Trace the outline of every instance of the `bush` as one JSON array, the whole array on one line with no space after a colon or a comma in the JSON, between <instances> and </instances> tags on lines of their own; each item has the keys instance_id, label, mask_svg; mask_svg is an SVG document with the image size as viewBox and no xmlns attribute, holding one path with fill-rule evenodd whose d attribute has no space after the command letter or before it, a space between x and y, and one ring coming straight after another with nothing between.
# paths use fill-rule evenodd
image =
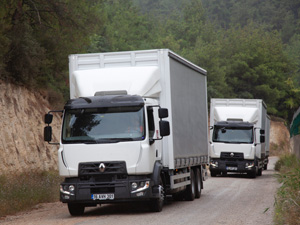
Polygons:
<instances>
[{"instance_id":1,"label":"bush","mask_svg":"<svg viewBox=\"0 0 300 225\"><path fill-rule=\"evenodd\" d=\"M293 225L299 224L300 218L300 160L294 155L283 155L278 161L275 166L275 169L280 171L278 176L279 182L283 184L278 190L275 205L276 203L275 210L275 220L276 224L286 224Z\"/></svg>"},{"instance_id":2,"label":"bush","mask_svg":"<svg viewBox=\"0 0 300 225\"><path fill-rule=\"evenodd\" d=\"M59 184L61 180L59 176L57 171L49 171L45 172L33 172L23 173L19 175L14 176L2 175L0 177L0 217L11 214L28 209L37 204L47 202L51 202L59 200Z\"/></svg>"}]
</instances>

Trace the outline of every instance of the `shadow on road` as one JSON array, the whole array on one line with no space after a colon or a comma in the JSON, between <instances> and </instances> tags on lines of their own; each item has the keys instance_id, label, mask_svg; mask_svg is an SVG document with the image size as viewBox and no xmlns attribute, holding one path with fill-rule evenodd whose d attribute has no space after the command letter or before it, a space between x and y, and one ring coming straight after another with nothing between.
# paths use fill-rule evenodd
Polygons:
<instances>
[{"instance_id":1,"label":"shadow on road","mask_svg":"<svg viewBox=\"0 0 300 225\"><path fill-rule=\"evenodd\" d=\"M104 204L100 206L95 207L87 208L83 216L87 217L91 216L108 215L123 215L138 214L151 213L155 214L157 212L152 212L150 208L150 206L148 202L135 202L131 203L122 203L108 204ZM163 210L169 206L171 204L172 204L173 200L169 199L164 205L164 209Z\"/></svg>"}]
</instances>

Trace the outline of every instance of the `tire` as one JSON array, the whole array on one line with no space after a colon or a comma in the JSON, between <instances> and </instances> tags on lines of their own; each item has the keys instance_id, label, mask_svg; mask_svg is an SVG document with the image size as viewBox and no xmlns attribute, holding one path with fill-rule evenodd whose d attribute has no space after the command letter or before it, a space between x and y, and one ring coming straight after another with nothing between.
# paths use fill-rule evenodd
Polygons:
<instances>
[{"instance_id":1,"label":"tire","mask_svg":"<svg viewBox=\"0 0 300 225\"><path fill-rule=\"evenodd\" d=\"M154 212L161 212L163 208L165 196L164 193L164 191L163 183L160 177L159 192L159 198L158 198L151 200L151 211Z\"/></svg>"},{"instance_id":2,"label":"tire","mask_svg":"<svg viewBox=\"0 0 300 225\"><path fill-rule=\"evenodd\" d=\"M267 166L269 165L265 164L264 166L264 170L267 170Z\"/></svg>"},{"instance_id":3,"label":"tire","mask_svg":"<svg viewBox=\"0 0 300 225\"><path fill-rule=\"evenodd\" d=\"M213 171L210 171L211 177L216 177L217 173Z\"/></svg>"},{"instance_id":4,"label":"tire","mask_svg":"<svg viewBox=\"0 0 300 225\"><path fill-rule=\"evenodd\" d=\"M262 176L262 168L260 168L259 170L258 168L257 176Z\"/></svg>"},{"instance_id":5,"label":"tire","mask_svg":"<svg viewBox=\"0 0 300 225\"><path fill-rule=\"evenodd\" d=\"M68 207L69 213L73 216L79 216L84 214L85 206L83 204L73 203L68 203Z\"/></svg>"},{"instance_id":6,"label":"tire","mask_svg":"<svg viewBox=\"0 0 300 225\"><path fill-rule=\"evenodd\" d=\"M256 172L256 168L255 170L247 173L250 178L256 178L257 173Z\"/></svg>"},{"instance_id":7,"label":"tire","mask_svg":"<svg viewBox=\"0 0 300 225\"><path fill-rule=\"evenodd\" d=\"M194 172L191 168L190 173L190 178L191 184L186 187L185 195L185 199L188 201L193 201L195 198L195 177Z\"/></svg>"},{"instance_id":8,"label":"tire","mask_svg":"<svg viewBox=\"0 0 300 225\"><path fill-rule=\"evenodd\" d=\"M198 168L194 171L196 171L195 174L195 198L197 198L197 199L201 197L202 184L202 180L201 180L202 178L201 173L199 168Z\"/></svg>"}]
</instances>

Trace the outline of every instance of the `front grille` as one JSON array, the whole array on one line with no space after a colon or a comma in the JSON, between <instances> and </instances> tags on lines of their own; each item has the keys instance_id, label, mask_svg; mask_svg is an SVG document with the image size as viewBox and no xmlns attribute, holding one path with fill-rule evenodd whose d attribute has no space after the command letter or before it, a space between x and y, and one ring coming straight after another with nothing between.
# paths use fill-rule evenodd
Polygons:
<instances>
[{"instance_id":1,"label":"front grille","mask_svg":"<svg viewBox=\"0 0 300 225\"><path fill-rule=\"evenodd\" d=\"M115 188L113 187L100 187L96 188L91 188L90 191L91 194L95 194L106 193L113 193L115 192Z\"/></svg>"},{"instance_id":2,"label":"front grille","mask_svg":"<svg viewBox=\"0 0 300 225\"><path fill-rule=\"evenodd\" d=\"M114 175L127 174L126 163L123 161L117 161L115 162L93 162L81 163L79 164L79 168L78 170L79 176L89 176L108 175ZM105 168L101 171L100 172L99 165L103 163Z\"/></svg>"},{"instance_id":3,"label":"front grille","mask_svg":"<svg viewBox=\"0 0 300 225\"><path fill-rule=\"evenodd\" d=\"M221 159L234 160L243 160L244 158L244 157L243 153L227 152L221 152Z\"/></svg>"}]
</instances>

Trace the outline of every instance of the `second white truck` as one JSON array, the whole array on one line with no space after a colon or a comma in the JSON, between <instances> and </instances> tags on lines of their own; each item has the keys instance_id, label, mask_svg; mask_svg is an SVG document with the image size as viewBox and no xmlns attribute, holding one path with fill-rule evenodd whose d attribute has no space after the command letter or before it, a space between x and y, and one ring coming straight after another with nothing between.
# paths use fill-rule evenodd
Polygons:
<instances>
[{"instance_id":1,"label":"second white truck","mask_svg":"<svg viewBox=\"0 0 300 225\"><path fill-rule=\"evenodd\" d=\"M200 197L203 181L206 175L206 166L209 162L208 153L208 124L206 71L167 49L156 49L152 50L69 55L70 79L70 99L64 107L62 128L58 151L59 171L64 180L60 187L60 198L63 203L67 203L71 215L82 215L86 207L99 204L138 201L148 202L153 211L161 211L165 200L167 196L172 196L176 199L193 200ZM50 125L53 116L50 111L45 117L46 126L44 133L45 140L51 143L52 129Z\"/></svg>"},{"instance_id":2,"label":"second white truck","mask_svg":"<svg viewBox=\"0 0 300 225\"><path fill-rule=\"evenodd\" d=\"M267 168L269 152L270 119L267 113L267 108L263 100L257 99L211 99L210 112L210 125L211 129L210 136L210 141L211 145L210 154L211 159L210 166L210 172L212 177L221 174L227 174L227 172L246 173L253 178L262 175L262 170Z\"/></svg>"}]
</instances>

